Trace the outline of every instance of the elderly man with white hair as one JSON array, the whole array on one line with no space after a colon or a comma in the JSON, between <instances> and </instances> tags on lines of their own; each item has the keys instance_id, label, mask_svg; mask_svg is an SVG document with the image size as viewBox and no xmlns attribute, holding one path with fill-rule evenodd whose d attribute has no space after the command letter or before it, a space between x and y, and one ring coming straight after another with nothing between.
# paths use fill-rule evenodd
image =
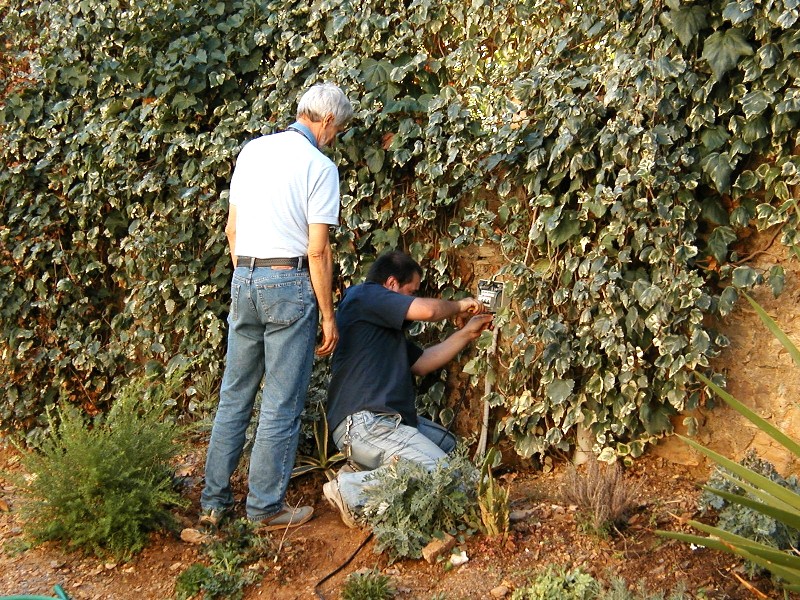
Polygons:
<instances>
[{"instance_id":1,"label":"elderly man with white hair","mask_svg":"<svg viewBox=\"0 0 800 600\"><path fill-rule=\"evenodd\" d=\"M322 356L332 353L338 340L332 297L333 262L328 227L338 224L340 204L338 167L319 150L331 144L352 118L354 108L339 86L320 83L310 88L299 100L296 122L283 131L252 140L243 147L237 159L230 186L230 205L226 231L234 266L232 281L226 365L206 459L205 484L201 497L200 525L217 526L234 506L230 480L240 460L259 387L263 378L259 418L250 460L246 514L265 531L297 526L311 519L312 506L286 506L285 496L295 459L302 412L311 375L318 322L323 336L315 354Z\"/></svg>"}]
</instances>

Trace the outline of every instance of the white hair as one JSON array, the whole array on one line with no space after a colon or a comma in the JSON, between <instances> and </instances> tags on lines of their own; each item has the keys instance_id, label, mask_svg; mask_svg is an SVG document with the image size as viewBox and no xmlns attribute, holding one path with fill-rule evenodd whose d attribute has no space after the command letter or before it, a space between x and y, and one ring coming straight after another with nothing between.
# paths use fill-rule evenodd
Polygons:
<instances>
[{"instance_id":1,"label":"white hair","mask_svg":"<svg viewBox=\"0 0 800 600\"><path fill-rule=\"evenodd\" d=\"M353 115L353 108L349 100L342 90L337 85L330 83L321 83L313 86L303 94L299 101L297 111L297 118L304 116L314 122L322 121L324 117L330 114L334 116L334 125L341 126L350 121Z\"/></svg>"}]
</instances>

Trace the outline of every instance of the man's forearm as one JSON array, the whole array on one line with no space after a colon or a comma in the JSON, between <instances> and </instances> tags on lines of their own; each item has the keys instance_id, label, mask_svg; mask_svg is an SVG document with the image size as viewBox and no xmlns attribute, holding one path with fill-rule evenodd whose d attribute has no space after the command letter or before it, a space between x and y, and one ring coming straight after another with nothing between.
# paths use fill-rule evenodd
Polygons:
<instances>
[{"instance_id":1,"label":"man's forearm","mask_svg":"<svg viewBox=\"0 0 800 600\"><path fill-rule=\"evenodd\" d=\"M470 304L465 300L454 301L432 298L415 298L409 307L406 318L409 320L422 321L438 321L454 317L470 309Z\"/></svg>"},{"instance_id":2,"label":"man's forearm","mask_svg":"<svg viewBox=\"0 0 800 600\"><path fill-rule=\"evenodd\" d=\"M440 343L425 349L421 357L411 367L412 374L416 376L423 376L443 367L457 356L473 339L472 337L459 330Z\"/></svg>"},{"instance_id":3,"label":"man's forearm","mask_svg":"<svg viewBox=\"0 0 800 600\"><path fill-rule=\"evenodd\" d=\"M332 252L329 244L319 251L310 251L308 257L310 278L317 301L321 317L326 320L334 318L334 311L332 295L333 273L333 269Z\"/></svg>"}]
</instances>

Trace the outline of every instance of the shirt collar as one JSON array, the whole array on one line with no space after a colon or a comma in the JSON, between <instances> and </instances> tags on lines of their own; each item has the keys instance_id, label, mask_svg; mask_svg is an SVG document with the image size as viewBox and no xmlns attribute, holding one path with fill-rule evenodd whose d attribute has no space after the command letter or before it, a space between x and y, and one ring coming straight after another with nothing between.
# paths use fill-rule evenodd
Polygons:
<instances>
[{"instance_id":1,"label":"shirt collar","mask_svg":"<svg viewBox=\"0 0 800 600\"><path fill-rule=\"evenodd\" d=\"M297 121L290 125L287 129L296 131L304 135L315 148L319 148L315 137L311 130L307 126Z\"/></svg>"}]
</instances>

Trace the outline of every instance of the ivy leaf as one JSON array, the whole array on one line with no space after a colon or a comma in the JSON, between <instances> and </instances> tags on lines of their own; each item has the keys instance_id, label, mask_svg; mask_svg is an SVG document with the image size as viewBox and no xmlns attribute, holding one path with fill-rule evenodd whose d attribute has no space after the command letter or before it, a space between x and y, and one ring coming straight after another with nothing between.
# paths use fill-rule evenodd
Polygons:
<instances>
[{"instance_id":1,"label":"ivy leaf","mask_svg":"<svg viewBox=\"0 0 800 600\"><path fill-rule=\"evenodd\" d=\"M785 273L783 267L776 265L771 268L769 276L769 283L772 289L773 296L777 298L783 291L785 284Z\"/></svg>"},{"instance_id":2,"label":"ivy leaf","mask_svg":"<svg viewBox=\"0 0 800 600\"><path fill-rule=\"evenodd\" d=\"M575 383L573 379L555 379L554 381L547 385L546 392L549 399L555 404L562 404L571 394Z\"/></svg>"},{"instance_id":3,"label":"ivy leaf","mask_svg":"<svg viewBox=\"0 0 800 600\"><path fill-rule=\"evenodd\" d=\"M720 193L727 193L730 188L733 171L733 166L727 153L722 153L712 152L700 162L705 172L711 179Z\"/></svg>"},{"instance_id":4,"label":"ivy leaf","mask_svg":"<svg viewBox=\"0 0 800 600\"><path fill-rule=\"evenodd\" d=\"M730 2L724 9L722 15L724 19L730 20L733 25L737 25L746 21L753 15L754 9L753 0L746 0L743 2Z\"/></svg>"},{"instance_id":5,"label":"ivy leaf","mask_svg":"<svg viewBox=\"0 0 800 600\"><path fill-rule=\"evenodd\" d=\"M377 173L381 171L383 167L385 155L384 149L370 147L365 152L365 159L370 172L373 173Z\"/></svg>"},{"instance_id":6,"label":"ivy leaf","mask_svg":"<svg viewBox=\"0 0 800 600\"><path fill-rule=\"evenodd\" d=\"M743 289L747 289L752 287L757 282L758 276L757 272L753 268L746 266L735 267L732 276L732 283L736 288Z\"/></svg>"},{"instance_id":7,"label":"ivy leaf","mask_svg":"<svg viewBox=\"0 0 800 600\"><path fill-rule=\"evenodd\" d=\"M667 14L667 24L669 28L678 38L683 46L687 46L692 39L706 26L708 10L706 7L694 5L670 10Z\"/></svg>"},{"instance_id":8,"label":"ivy leaf","mask_svg":"<svg viewBox=\"0 0 800 600\"><path fill-rule=\"evenodd\" d=\"M774 103L775 99L774 95L764 90L756 90L747 94L741 98L740 102L745 115L748 119L754 115L760 114Z\"/></svg>"},{"instance_id":9,"label":"ivy leaf","mask_svg":"<svg viewBox=\"0 0 800 600\"><path fill-rule=\"evenodd\" d=\"M704 45L702 57L707 60L717 81L719 81L724 74L738 65L739 59L743 56L751 56L754 52L741 31L733 29L728 31L718 31L708 37Z\"/></svg>"},{"instance_id":10,"label":"ivy leaf","mask_svg":"<svg viewBox=\"0 0 800 600\"><path fill-rule=\"evenodd\" d=\"M728 245L737 239L736 235L730 227L726 226L716 227L709 238L707 244L707 250L715 259L719 263L725 262L728 250Z\"/></svg>"},{"instance_id":11,"label":"ivy leaf","mask_svg":"<svg viewBox=\"0 0 800 600\"><path fill-rule=\"evenodd\" d=\"M556 227L551 231L547 232L548 241L557 246L563 243L576 235L580 232L581 226L580 222L575 211L565 211Z\"/></svg>"},{"instance_id":12,"label":"ivy leaf","mask_svg":"<svg viewBox=\"0 0 800 600\"><path fill-rule=\"evenodd\" d=\"M725 316L731 312L739 296L737 290L732 286L727 286L720 296L718 305L719 311L722 316Z\"/></svg>"}]
</instances>

